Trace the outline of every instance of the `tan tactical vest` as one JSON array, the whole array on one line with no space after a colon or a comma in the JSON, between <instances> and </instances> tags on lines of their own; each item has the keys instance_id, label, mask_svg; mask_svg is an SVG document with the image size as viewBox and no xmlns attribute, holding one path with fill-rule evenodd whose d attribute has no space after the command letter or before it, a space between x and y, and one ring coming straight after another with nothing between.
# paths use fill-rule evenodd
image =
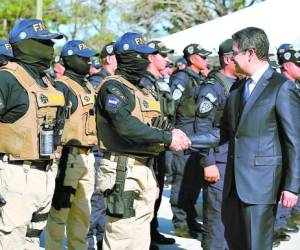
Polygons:
<instances>
[{"instance_id":1,"label":"tan tactical vest","mask_svg":"<svg viewBox=\"0 0 300 250\"><path fill-rule=\"evenodd\" d=\"M57 80L62 82L66 84L72 92L77 98L78 106L75 112L71 114L69 119L66 119L65 123L64 130L62 137L62 145L85 146L90 147L98 144L96 132L96 124L94 107L95 103L95 92L91 84L87 83L86 87L90 90L91 94L87 94L81 86L76 82L66 76L63 76Z\"/></svg>"},{"instance_id":2,"label":"tan tactical vest","mask_svg":"<svg viewBox=\"0 0 300 250\"><path fill-rule=\"evenodd\" d=\"M34 160L41 159L39 152L39 133L44 123L55 125L56 119L57 107L64 106L65 102L64 95L53 87L47 78L43 79L47 86L46 88L39 86L36 82L21 66L16 63L12 63L0 69L10 73L14 76L26 91L29 98L29 106L27 112L19 119L13 123L0 123L0 152L2 153L9 154L10 160ZM54 158L54 155L49 158Z\"/></svg>"},{"instance_id":3,"label":"tan tactical vest","mask_svg":"<svg viewBox=\"0 0 300 250\"><path fill-rule=\"evenodd\" d=\"M105 150L120 153L134 154L145 155L156 155L164 150L164 144L154 143L150 145L145 143L144 145L131 143L120 136L113 130L112 126L102 115L97 108L97 133L99 141L99 148ZM135 107L131 114L133 116L140 120L143 123L150 126L155 118L159 116L161 112L160 108L160 104L150 93L148 94L143 92L121 76L107 76L101 83L96 90L98 94L100 90L104 83L110 80L115 80L124 84L135 97Z\"/></svg>"}]
</instances>

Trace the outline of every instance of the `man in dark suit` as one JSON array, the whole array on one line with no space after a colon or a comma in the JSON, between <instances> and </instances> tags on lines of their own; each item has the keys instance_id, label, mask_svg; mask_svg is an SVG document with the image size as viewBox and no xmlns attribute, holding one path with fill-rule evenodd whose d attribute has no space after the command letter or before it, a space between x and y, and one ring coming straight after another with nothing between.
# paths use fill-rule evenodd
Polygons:
<instances>
[{"instance_id":1,"label":"man in dark suit","mask_svg":"<svg viewBox=\"0 0 300 250\"><path fill-rule=\"evenodd\" d=\"M261 250L272 250L272 238L275 215L276 203L279 198L284 207L293 207L297 202L300 185L300 99L293 82L277 73L269 66L268 59L269 41L264 31L253 27L249 27L239 31L232 36L233 40L232 52L236 68L240 73L247 76L239 86L231 92L226 105L222 121L221 141L229 141L228 163L225 174L223 198L223 221L225 225L225 236L228 241L230 249L242 250L246 249Z\"/></svg>"}]
</instances>

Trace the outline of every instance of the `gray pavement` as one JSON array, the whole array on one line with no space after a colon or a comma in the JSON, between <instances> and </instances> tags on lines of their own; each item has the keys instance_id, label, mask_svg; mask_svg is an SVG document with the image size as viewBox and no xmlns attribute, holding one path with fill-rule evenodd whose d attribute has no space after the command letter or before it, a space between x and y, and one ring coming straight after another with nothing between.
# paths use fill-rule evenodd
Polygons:
<instances>
[{"instance_id":1,"label":"gray pavement","mask_svg":"<svg viewBox=\"0 0 300 250\"><path fill-rule=\"evenodd\" d=\"M200 241L193 239L187 239L179 237L175 237L172 235L173 231L173 226L171 221L172 219L172 214L170 205L169 200L169 189L167 188L164 192L160 209L158 213L159 220L160 230L165 236L172 237L176 238L176 245L160 246L160 250L174 250L178 249L197 250L202 249ZM280 250L300 250L300 231L296 234L290 234L291 240L287 242L281 242L279 247L273 249ZM201 199L198 199L197 209L201 214L201 209L202 205L201 203Z\"/></svg>"},{"instance_id":2,"label":"gray pavement","mask_svg":"<svg viewBox=\"0 0 300 250\"><path fill-rule=\"evenodd\" d=\"M160 209L158 213L159 221L159 228L160 232L166 236L173 237L177 240L175 245L161 245L159 250L179 250L183 249L190 250L200 250L202 249L200 241L195 239L189 239L178 237L174 237L173 235L172 214L170 205L169 200L170 188L165 188ZM296 234L291 234L291 240L287 242L281 242L279 247L273 249L280 250L300 250L300 232ZM201 202L201 196L198 201L197 207L197 211L201 214L202 205ZM41 246L40 250L44 250L44 241L42 236L41 242Z\"/></svg>"}]
</instances>

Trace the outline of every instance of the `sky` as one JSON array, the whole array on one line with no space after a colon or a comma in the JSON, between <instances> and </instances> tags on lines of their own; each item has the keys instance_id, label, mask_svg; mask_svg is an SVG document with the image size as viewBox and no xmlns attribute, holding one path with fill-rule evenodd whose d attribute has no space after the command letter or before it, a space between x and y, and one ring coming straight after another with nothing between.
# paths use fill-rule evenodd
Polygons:
<instances>
[{"instance_id":1,"label":"sky","mask_svg":"<svg viewBox=\"0 0 300 250\"><path fill-rule=\"evenodd\" d=\"M299 18L300 0L268 0L263 2L233 13L226 16L215 19L211 21L171 35L160 38L167 46L174 49L178 54L182 54L182 51L185 46L191 43L199 43L206 49L213 51L217 51L220 43L231 36L235 32L243 28L250 26L258 27L264 29L270 41L270 52L275 52L278 46L283 43L292 43L296 49L300 49L300 34L296 28L299 23Z\"/></svg>"}]
</instances>

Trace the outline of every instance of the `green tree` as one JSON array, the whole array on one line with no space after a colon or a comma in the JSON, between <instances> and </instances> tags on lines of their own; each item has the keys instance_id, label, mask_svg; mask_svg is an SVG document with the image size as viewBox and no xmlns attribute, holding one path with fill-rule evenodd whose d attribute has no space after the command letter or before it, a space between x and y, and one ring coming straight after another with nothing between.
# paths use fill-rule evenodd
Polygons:
<instances>
[{"instance_id":1,"label":"green tree","mask_svg":"<svg viewBox=\"0 0 300 250\"><path fill-rule=\"evenodd\" d=\"M81 39L87 41L87 44L98 50L106 43L110 42L116 38L115 32L108 27L108 16L110 12L115 5L113 0L43 0L43 19L47 24L51 30L57 31L63 34L67 40L74 39ZM8 38L8 34L17 21L26 18L35 18L36 14L36 0L0 0L0 38Z\"/></svg>"},{"instance_id":2,"label":"green tree","mask_svg":"<svg viewBox=\"0 0 300 250\"><path fill-rule=\"evenodd\" d=\"M138 1L133 1L131 10L123 15L123 20L124 20L134 26L141 27L143 32L149 37L157 35L162 35L160 33L169 34L206 22L215 18L220 17L233 12L249 6L256 2L260 2L265 0L189 0L136 0Z\"/></svg>"},{"instance_id":3,"label":"green tree","mask_svg":"<svg viewBox=\"0 0 300 250\"><path fill-rule=\"evenodd\" d=\"M36 14L36 0L0 0L0 37L7 38L9 32L18 20L28 18L35 18ZM61 10L57 8L57 1L47 0L43 0L43 6L45 14L44 15L44 19L47 23L54 24L59 20L60 23L66 22L65 16Z\"/></svg>"}]
</instances>

